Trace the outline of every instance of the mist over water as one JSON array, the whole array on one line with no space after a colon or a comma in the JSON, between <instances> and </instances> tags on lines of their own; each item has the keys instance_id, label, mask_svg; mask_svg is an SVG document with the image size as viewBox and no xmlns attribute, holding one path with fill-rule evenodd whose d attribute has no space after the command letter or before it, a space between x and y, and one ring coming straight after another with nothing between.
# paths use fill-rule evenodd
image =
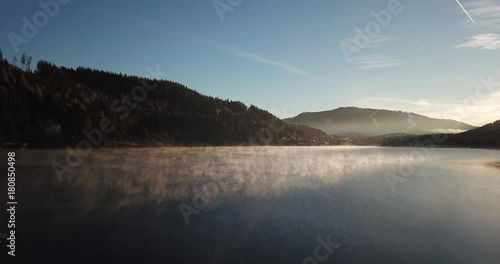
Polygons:
<instances>
[{"instance_id":1,"label":"mist over water","mask_svg":"<svg viewBox=\"0 0 500 264\"><path fill-rule=\"evenodd\" d=\"M500 152L491 150L453 149L420 150L412 148L346 147L212 147L204 148L96 149L71 173L64 174L62 183L58 181L50 165L54 161L63 161L67 152L63 150L20 151L17 182L21 186L19 220L24 229L18 246L37 252L33 257L93 259L100 257L127 263L137 261L157 263L300 263L312 256L320 238L326 241L328 237L340 246L323 263L500 263L500 169L487 165L500 160ZM388 181L387 174L402 177L395 184ZM183 206L197 212L188 216L179 209ZM60 249L58 253L51 251L51 246Z\"/></svg>"}]
</instances>

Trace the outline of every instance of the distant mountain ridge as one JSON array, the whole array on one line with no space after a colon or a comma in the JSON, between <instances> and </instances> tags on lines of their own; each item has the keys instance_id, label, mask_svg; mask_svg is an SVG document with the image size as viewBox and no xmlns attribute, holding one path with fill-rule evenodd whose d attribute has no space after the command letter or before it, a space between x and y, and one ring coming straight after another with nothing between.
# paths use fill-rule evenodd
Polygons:
<instances>
[{"instance_id":1,"label":"distant mountain ridge","mask_svg":"<svg viewBox=\"0 0 500 264\"><path fill-rule=\"evenodd\" d=\"M455 133L467 131L477 127L462 122L446 119L437 119L413 113L398 111L379 109L351 107L342 107L333 110L318 112L308 112L302 113L295 117L284 119L285 122L305 125L319 129L328 134L335 135L343 135L376 136L388 134L406 133L415 135L437 133Z\"/></svg>"}]
</instances>

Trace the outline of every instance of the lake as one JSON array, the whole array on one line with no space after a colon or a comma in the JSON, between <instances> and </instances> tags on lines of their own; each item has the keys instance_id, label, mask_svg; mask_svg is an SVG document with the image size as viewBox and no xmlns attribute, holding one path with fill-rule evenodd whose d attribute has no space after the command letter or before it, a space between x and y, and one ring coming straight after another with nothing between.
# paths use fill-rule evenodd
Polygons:
<instances>
[{"instance_id":1,"label":"lake","mask_svg":"<svg viewBox=\"0 0 500 264\"><path fill-rule=\"evenodd\" d=\"M500 263L500 169L492 165L500 160L500 151L471 149L396 148L367 147L211 147L197 148L95 149L59 180L51 166L54 161L66 165L67 150L16 150L18 208L16 214L17 227L16 252L20 259L31 259L32 263L67 261L71 263L246 263ZM2 190L6 193L6 184L2 184Z\"/></svg>"}]
</instances>

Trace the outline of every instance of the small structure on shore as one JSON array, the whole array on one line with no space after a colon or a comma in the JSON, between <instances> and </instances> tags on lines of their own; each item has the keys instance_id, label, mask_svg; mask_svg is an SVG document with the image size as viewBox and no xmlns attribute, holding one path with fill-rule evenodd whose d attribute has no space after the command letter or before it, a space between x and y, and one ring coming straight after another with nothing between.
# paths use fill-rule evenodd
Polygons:
<instances>
[{"instance_id":1,"label":"small structure on shore","mask_svg":"<svg viewBox=\"0 0 500 264\"><path fill-rule=\"evenodd\" d=\"M62 131L61 130L61 126L58 122L53 119L49 119L45 124L45 133L46 135L57 136L61 135Z\"/></svg>"}]
</instances>

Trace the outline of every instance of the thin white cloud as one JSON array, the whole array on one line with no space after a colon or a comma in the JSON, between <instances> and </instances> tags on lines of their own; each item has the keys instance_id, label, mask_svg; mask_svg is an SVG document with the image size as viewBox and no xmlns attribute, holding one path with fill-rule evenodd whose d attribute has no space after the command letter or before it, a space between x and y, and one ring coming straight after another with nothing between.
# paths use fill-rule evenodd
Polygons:
<instances>
[{"instance_id":1,"label":"thin white cloud","mask_svg":"<svg viewBox=\"0 0 500 264\"><path fill-rule=\"evenodd\" d=\"M365 56L360 56L353 58L351 62L355 67L357 69L375 69L391 67L397 66L402 64L400 62L389 57L380 55L367 55Z\"/></svg>"},{"instance_id":2,"label":"thin white cloud","mask_svg":"<svg viewBox=\"0 0 500 264\"><path fill-rule=\"evenodd\" d=\"M412 102L413 105L422 106L428 106L432 104L430 103L426 100L424 99L422 99L415 102Z\"/></svg>"},{"instance_id":3,"label":"thin white cloud","mask_svg":"<svg viewBox=\"0 0 500 264\"><path fill-rule=\"evenodd\" d=\"M469 41L465 43L456 46L456 48L460 48L464 47L475 48L490 50L493 50L500 49L500 34L490 33L488 34L479 34L471 37Z\"/></svg>"},{"instance_id":4,"label":"thin white cloud","mask_svg":"<svg viewBox=\"0 0 500 264\"><path fill-rule=\"evenodd\" d=\"M306 71L295 66L291 65L281 62L268 59L255 54L250 53L246 52L234 52L233 54L240 57L254 61L263 63L278 67L288 72L289 72L300 75L308 75L310 74Z\"/></svg>"},{"instance_id":5,"label":"thin white cloud","mask_svg":"<svg viewBox=\"0 0 500 264\"><path fill-rule=\"evenodd\" d=\"M383 43L393 39L395 39L395 37L386 35L380 35L376 37L371 39L371 47L377 47L381 45L381 43Z\"/></svg>"},{"instance_id":6,"label":"thin white cloud","mask_svg":"<svg viewBox=\"0 0 500 264\"><path fill-rule=\"evenodd\" d=\"M306 76L312 79L326 83L334 83L334 81L316 75L298 67L282 62L274 60L255 54L247 52L239 51L232 49L227 51L236 56L253 61L262 63L274 66L288 72L299 75Z\"/></svg>"},{"instance_id":7,"label":"thin white cloud","mask_svg":"<svg viewBox=\"0 0 500 264\"><path fill-rule=\"evenodd\" d=\"M483 1L472 1L463 3L463 5L467 10L470 15L474 20L476 24L472 24L469 20L465 20L461 23L467 27L476 27L492 29L500 29L500 6L498 2L494 3L496 2L481 0Z\"/></svg>"},{"instance_id":8,"label":"thin white cloud","mask_svg":"<svg viewBox=\"0 0 500 264\"><path fill-rule=\"evenodd\" d=\"M370 54L368 55L362 55L352 56L348 59L349 63L353 65L355 69L377 69L397 66L402 64L402 63L389 57L378 54ZM344 39L342 43L347 43L347 44L357 48L364 52L365 49L375 49L381 47L384 43L389 41L395 39L395 37L390 35L376 35L374 36L367 36L363 39L357 40L363 43L363 48L359 47L360 43L356 43L356 36L351 38Z\"/></svg>"},{"instance_id":9,"label":"thin white cloud","mask_svg":"<svg viewBox=\"0 0 500 264\"><path fill-rule=\"evenodd\" d=\"M367 37L368 42L364 48L364 49L369 48L373 48L380 47L383 43L393 39L395 39L395 37L394 36L386 35L377 35L373 36L367 36L368 38ZM357 47L355 39L357 37L350 37L352 38L347 38L342 41L345 43L347 43L354 47ZM364 43L365 43L365 39L360 40Z\"/></svg>"},{"instance_id":10,"label":"thin white cloud","mask_svg":"<svg viewBox=\"0 0 500 264\"><path fill-rule=\"evenodd\" d=\"M203 45L208 46L214 48L231 55L239 57L245 59L270 65L291 73L308 77L315 80L327 83L334 83L333 81L319 76L293 65L279 61L267 58L263 56L253 53L230 47L196 36L188 33L170 30L170 32Z\"/></svg>"}]
</instances>

